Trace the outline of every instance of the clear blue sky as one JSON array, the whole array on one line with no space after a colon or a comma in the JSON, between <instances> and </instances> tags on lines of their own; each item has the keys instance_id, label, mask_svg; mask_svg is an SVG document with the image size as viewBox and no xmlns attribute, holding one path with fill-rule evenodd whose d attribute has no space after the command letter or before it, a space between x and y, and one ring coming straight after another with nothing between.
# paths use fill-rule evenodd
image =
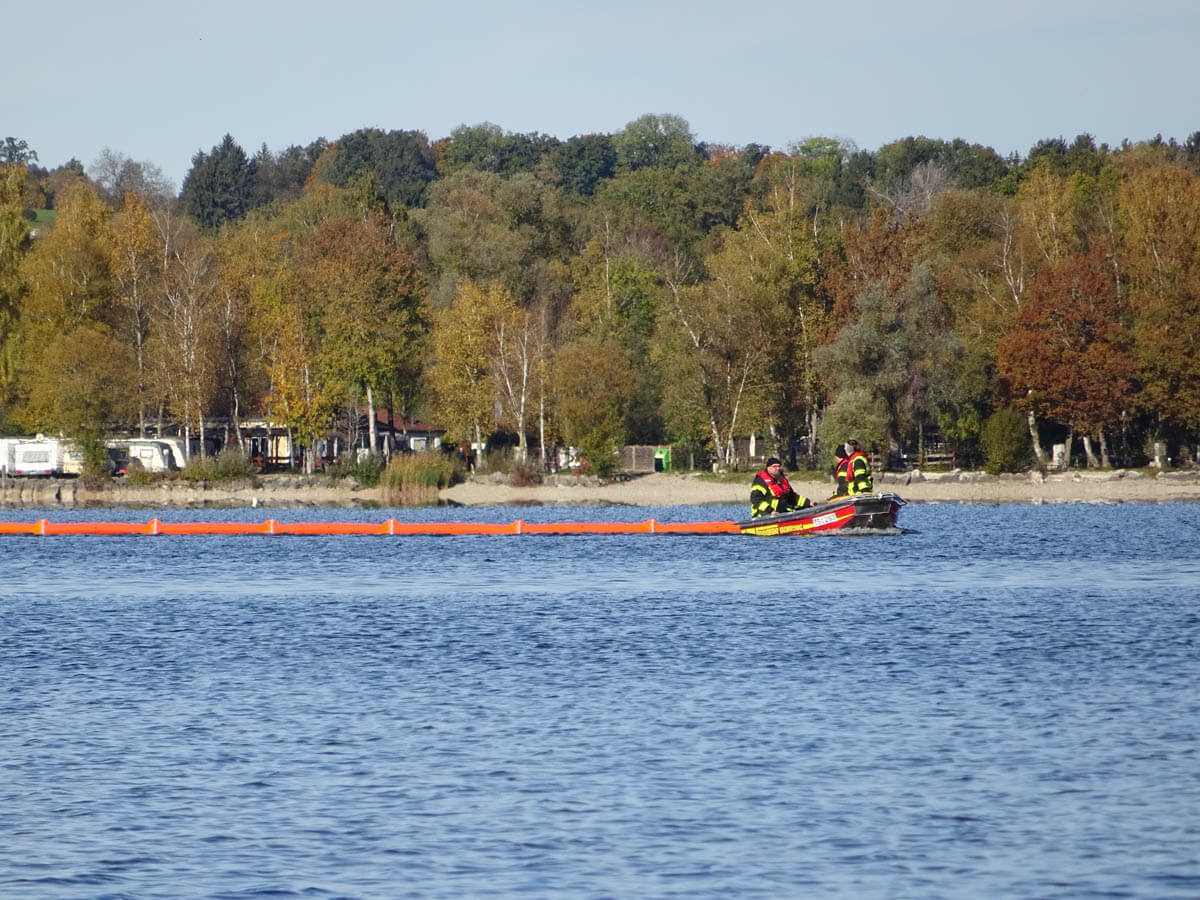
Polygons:
<instances>
[{"instance_id":1,"label":"clear blue sky","mask_svg":"<svg viewBox=\"0 0 1200 900\"><path fill-rule=\"evenodd\" d=\"M362 127L423 131L433 141L463 124L494 123L509 132L539 132L565 139L578 134L616 132L643 113L671 113L687 119L698 140L739 146L754 142L781 149L810 136L840 137L870 151L908 135L964 140L1023 155L1041 138L1091 133L1098 142L1186 137L1200 129L1200 76L1194 66L1200 37L1200 2L1193 0L1055 0L861 2L678 0L450 2L269 0L207 0L195 3L70 0L14 3L5 11L0 69L0 135L24 139L49 169L74 157L89 167L104 148L158 167L179 186L197 150L209 151L228 132L249 153L337 137Z\"/></svg>"}]
</instances>

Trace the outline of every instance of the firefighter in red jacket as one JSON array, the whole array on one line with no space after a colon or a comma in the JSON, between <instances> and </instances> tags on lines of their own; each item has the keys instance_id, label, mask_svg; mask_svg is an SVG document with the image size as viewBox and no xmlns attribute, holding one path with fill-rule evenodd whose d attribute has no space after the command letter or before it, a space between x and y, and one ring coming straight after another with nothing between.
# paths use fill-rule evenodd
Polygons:
<instances>
[{"instance_id":1,"label":"firefighter in red jacket","mask_svg":"<svg viewBox=\"0 0 1200 900\"><path fill-rule=\"evenodd\" d=\"M871 469L868 457L861 449L859 442L853 438L844 443L845 461L839 464L839 473L844 473L845 481L845 494L852 495L873 492L873 481Z\"/></svg>"},{"instance_id":2,"label":"firefighter in red jacket","mask_svg":"<svg viewBox=\"0 0 1200 900\"><path fill-rule=\"evenodd\" d=\"M846 466L848 455L845 448L846 444L837 445L834 452L835 460L833 471L836 485L834 497L841 497L847 495L847 480L848 474Z\"/></svg>"},{"instance_id":3,"label":"firefighter in red jacket","mask_svg":"<svg viewBox=\"0 0 1200 900\"><path fill-rule=\"evenodd\" d=\"M755 517L804 508L811 505L809 500L794 491L782 471L781 460L772 456L767 462L765 468L756 475L752 483L751 494L752 516Z\"/></svg>"}]
</instances>

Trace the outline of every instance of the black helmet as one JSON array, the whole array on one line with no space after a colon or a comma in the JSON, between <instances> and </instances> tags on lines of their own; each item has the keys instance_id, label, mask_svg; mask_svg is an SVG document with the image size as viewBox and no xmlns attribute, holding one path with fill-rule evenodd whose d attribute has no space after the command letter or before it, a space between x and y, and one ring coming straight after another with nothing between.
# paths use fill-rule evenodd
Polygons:
<instances>
[{"instance_id":1,"label":"black helmet","mask_svg":"<svg viewBox=\"0 0 1200 900\"><path fill-rule=\"evenodd\" d=\"M766 462L765 467L769 467L776 464L781 465L781 459L774 457L770 457Z\"/></svg>"}]
</instances>

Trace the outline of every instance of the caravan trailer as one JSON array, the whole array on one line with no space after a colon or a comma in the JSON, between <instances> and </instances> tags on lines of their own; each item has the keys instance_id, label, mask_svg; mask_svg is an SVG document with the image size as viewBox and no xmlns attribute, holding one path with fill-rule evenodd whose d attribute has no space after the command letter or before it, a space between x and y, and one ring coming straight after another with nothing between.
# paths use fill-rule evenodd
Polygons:
<instances>
[{"instance_id":1,"label":"caravan trailer","mask_svg":"<svg viewBox=\"0 0 1200 900\"><path fill-rule=\"evenodd\" d=\"M111 450L118 450L128 457L127 469L139 469L150 472L169 472L178 469L171 445L158 440L146 439L121 439L107 441L107 447Z\"/></svg>"},{"instance_id":2,"label":"caravan trailer","mask_svg":"<svg viewBox=\"0 0 1200 900\"><path fill-rule=\"evenodd\" d=\"M0 477L6 477L12 474L14 459L13 452L15 448L15 444L20 438L4 436L6 437L0 437Z\"/></svg>"},{"instance_id":3,"label":"caravan trailer","mask_svg":"<svg viewBox=\"0 0 1200 900\"><path fill-rule=\"evenodd\" d=\"M61 440L39 437L13 439L11 468L9 474L16 476L31 477L50 477L63 474L63 450Z\"/></svg>"}]
</instances>

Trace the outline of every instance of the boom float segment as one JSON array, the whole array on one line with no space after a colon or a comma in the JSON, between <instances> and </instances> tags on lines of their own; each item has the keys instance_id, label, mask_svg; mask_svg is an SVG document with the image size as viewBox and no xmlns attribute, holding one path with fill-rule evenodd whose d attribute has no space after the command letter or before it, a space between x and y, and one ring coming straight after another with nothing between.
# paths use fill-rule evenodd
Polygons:
<instances>
[{"instance_id":1,"label":"boom float segment","mask_svg":"<svg viewBox=\"0 0 1200 900\"><path fill-rule=\"evenodd\" d=\"M550 523L528 523L518 520L505 524L469 522L433 522L421 523L401 522L391 519L378 523L334 522L282 522L272 519L256 523L218 522L166 522L156 519L145 522L75 522L55 523L43 519L36 522L0 522L0 534L57 535L254 535L508 535L531 534L738 534L740 529L735 522L663 523L650 519L636 523L580 522Z\"/></svg>"}]
</instances>

